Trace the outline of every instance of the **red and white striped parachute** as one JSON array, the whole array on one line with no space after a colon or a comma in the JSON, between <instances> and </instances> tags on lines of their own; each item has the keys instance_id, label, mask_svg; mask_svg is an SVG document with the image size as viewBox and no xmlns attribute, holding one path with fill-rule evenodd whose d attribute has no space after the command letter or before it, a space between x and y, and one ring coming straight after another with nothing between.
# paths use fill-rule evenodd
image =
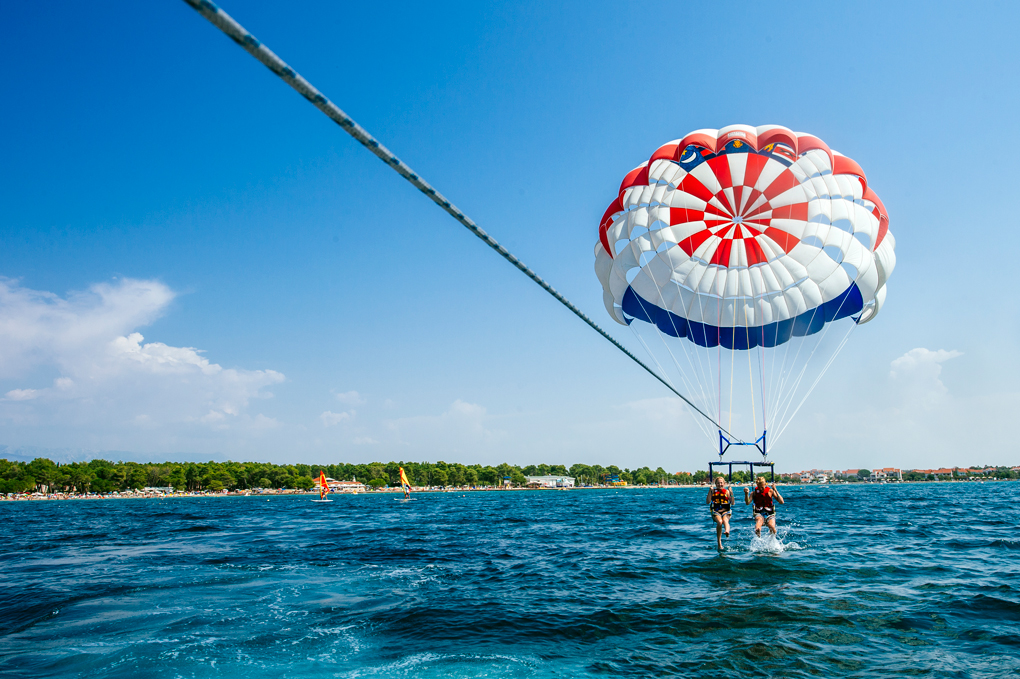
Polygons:
<instances>
[{"instance_id":1,"label":"red and white striped parachute","mask_svg":"<svg viewBox=\"0 0 1020 679\"><path fill-rule=\"evenodd\" d=\"M617 322L629 325L635 320L646 321L664 335L686 339L683 350L712 347L741 351L777 348L799 338L828 333L828 326L844 318L860 325L874 319L885 301L887 280L895 265L894 241L886 211L858 163L831 149L819 138L778 126L733 125L719 130L698 130L658 148L648 161L628 173L600 224L595 269L603 288L606 308ZM783 375L767 375L768 356L761 354L757 372L751 367L750 391L759 391L763 421L771 404L789 414L792 396L783 389L804 384L805 369L791 381L784 360ZM688 387L698 382L722 417L724 367L721 353L714 368L674 359Z\"/></svg>"}]
</instances>

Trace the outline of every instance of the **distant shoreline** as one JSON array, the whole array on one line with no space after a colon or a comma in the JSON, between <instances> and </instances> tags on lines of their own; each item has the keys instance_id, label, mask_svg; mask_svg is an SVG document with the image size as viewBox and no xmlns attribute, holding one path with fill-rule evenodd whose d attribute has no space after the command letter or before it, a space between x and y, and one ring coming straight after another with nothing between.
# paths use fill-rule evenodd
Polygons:
<instances>
[{"instance_id":1,"label":"distant shoreline","mask_svg":"<svg viewBox=\"0 0 1020 679\"><path fill-rule=\"evenodd\" d=\"M318 495L318 491L310 491L283 489L258 491L205 492L201 491L171 493L128 491L105 494L80 494L58 493L53 494L25 493L0 495L0 502L81 501L156 499L263 497L267 498L300 496L313 497ZM708 489L709 483L698 484L653 486L582 486L558 488L457 488L440 489L436 488L412 490L412 494L430 494L527 491L536 492L619 490L631 491L656 490ZM977 483L1008 482L1013 479L969 479L880 482L832 483L820 484L776 483L771 485L791 487L816 488L834 486L892 486L910 484ZM401 495L401 489L381 489L355 492L334 492L330 495L344 496L361 495ZM739 487L747 484L730 484Z\"/></svg>"}]
</instances>

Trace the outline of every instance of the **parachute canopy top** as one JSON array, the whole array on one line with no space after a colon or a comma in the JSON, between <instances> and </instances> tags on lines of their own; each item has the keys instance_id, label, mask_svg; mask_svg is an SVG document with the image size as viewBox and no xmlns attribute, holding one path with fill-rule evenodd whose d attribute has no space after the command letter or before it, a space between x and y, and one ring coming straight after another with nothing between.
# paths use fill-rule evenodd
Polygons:
<instances>
[{"instance_id":1,"label":"parachute canopy top","mask_svg":"<svg viewBox=\"0 0 1020 679\"><path fill-rule=\"evenodd\" d=\"M818 138L776 126L753 127L738 125L716 130L700 130L662 146L644 163L626 175L617 197L603 216L596 246L596 271L603 288L606 308L617 322L628 325L634 318L652 323L664 332L706 346L740 349L781 344L792 337L816 333L824 323L854 315L861 324L874 318L885 298L885 283L895 264L894 243L885 209L856 162L831 150Z\"/></svg>"}]
</instances>

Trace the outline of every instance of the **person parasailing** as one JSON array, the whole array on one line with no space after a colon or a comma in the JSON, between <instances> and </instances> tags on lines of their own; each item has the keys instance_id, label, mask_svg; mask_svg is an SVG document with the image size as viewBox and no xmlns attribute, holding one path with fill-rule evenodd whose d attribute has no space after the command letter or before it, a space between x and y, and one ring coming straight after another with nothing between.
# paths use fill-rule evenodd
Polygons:
<instances>
[{"instance_id":1,"label":"person parasailing","mask_svg":"<svg viewBox=\"0 0 1020 679\"><path fill-rule=\"evenodd\" d=\"M779 504L785 504L784 499L774 485L770 487L763 476L757 476L756 485L752 493L748 487L744 487L745 505L753 503L753 514L755 521L755 534L760 537L763 524L767 525L772 535L777 535L776 520L776 511L774 501L778 501Z\"/></svg>"},{"instance_id":2,"label":"person parasailing","mask_svg":"<svg viewBox=\"0 0 1020 679\"><path fill-rule=\"evenodd\" d=\"M726 537L729 537L730 531L729 523L734 502L732 491L726 487L726 482L724 476L716 476L715 481L715 487L710 489L707 500L710 506L712 517L716 525L717 541L717 548L722 552L722 537L724 529Z\"/></svg>"}]
</instances>

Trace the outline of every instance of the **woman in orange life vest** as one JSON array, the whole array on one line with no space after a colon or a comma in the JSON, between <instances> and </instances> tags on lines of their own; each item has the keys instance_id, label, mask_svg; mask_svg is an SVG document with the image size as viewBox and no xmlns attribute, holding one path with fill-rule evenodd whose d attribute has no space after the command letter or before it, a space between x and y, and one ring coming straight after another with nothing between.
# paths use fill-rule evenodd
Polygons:
<instances>
[{"instance_id":1,"label":"woman in orange life vest","mask_svg":"<svg viewBox=\"0 0 1020 679\"><path fill-rule=\"evenodd\" d=\"M760 537L762 525L766 524L773 535L777 534L776 525L774 500L781 504L785 503L783 498L775 486L769 487L763 476L757 476L756 481L756 486L753 492L749 493L749 489L744 487L745 505L754 503L753 512L755 523L755 534Z\"/></svg>"},{"instance_id":2,"label":"woman in orange life vest","mask_svg":"<svg viewBox=\"0 0 1020 679\"><path fill-rule=\"evenodd\" d=\"M710 489L707 500L711 508L711 514L716 524L718 550L722 550L722 544L721 539L724 528L727 538L730 533L729 521L734 500L732 491L725 487L725 478L721 475L715 477L715 483L714 488Z\"/></svg>"}]
</instances>

